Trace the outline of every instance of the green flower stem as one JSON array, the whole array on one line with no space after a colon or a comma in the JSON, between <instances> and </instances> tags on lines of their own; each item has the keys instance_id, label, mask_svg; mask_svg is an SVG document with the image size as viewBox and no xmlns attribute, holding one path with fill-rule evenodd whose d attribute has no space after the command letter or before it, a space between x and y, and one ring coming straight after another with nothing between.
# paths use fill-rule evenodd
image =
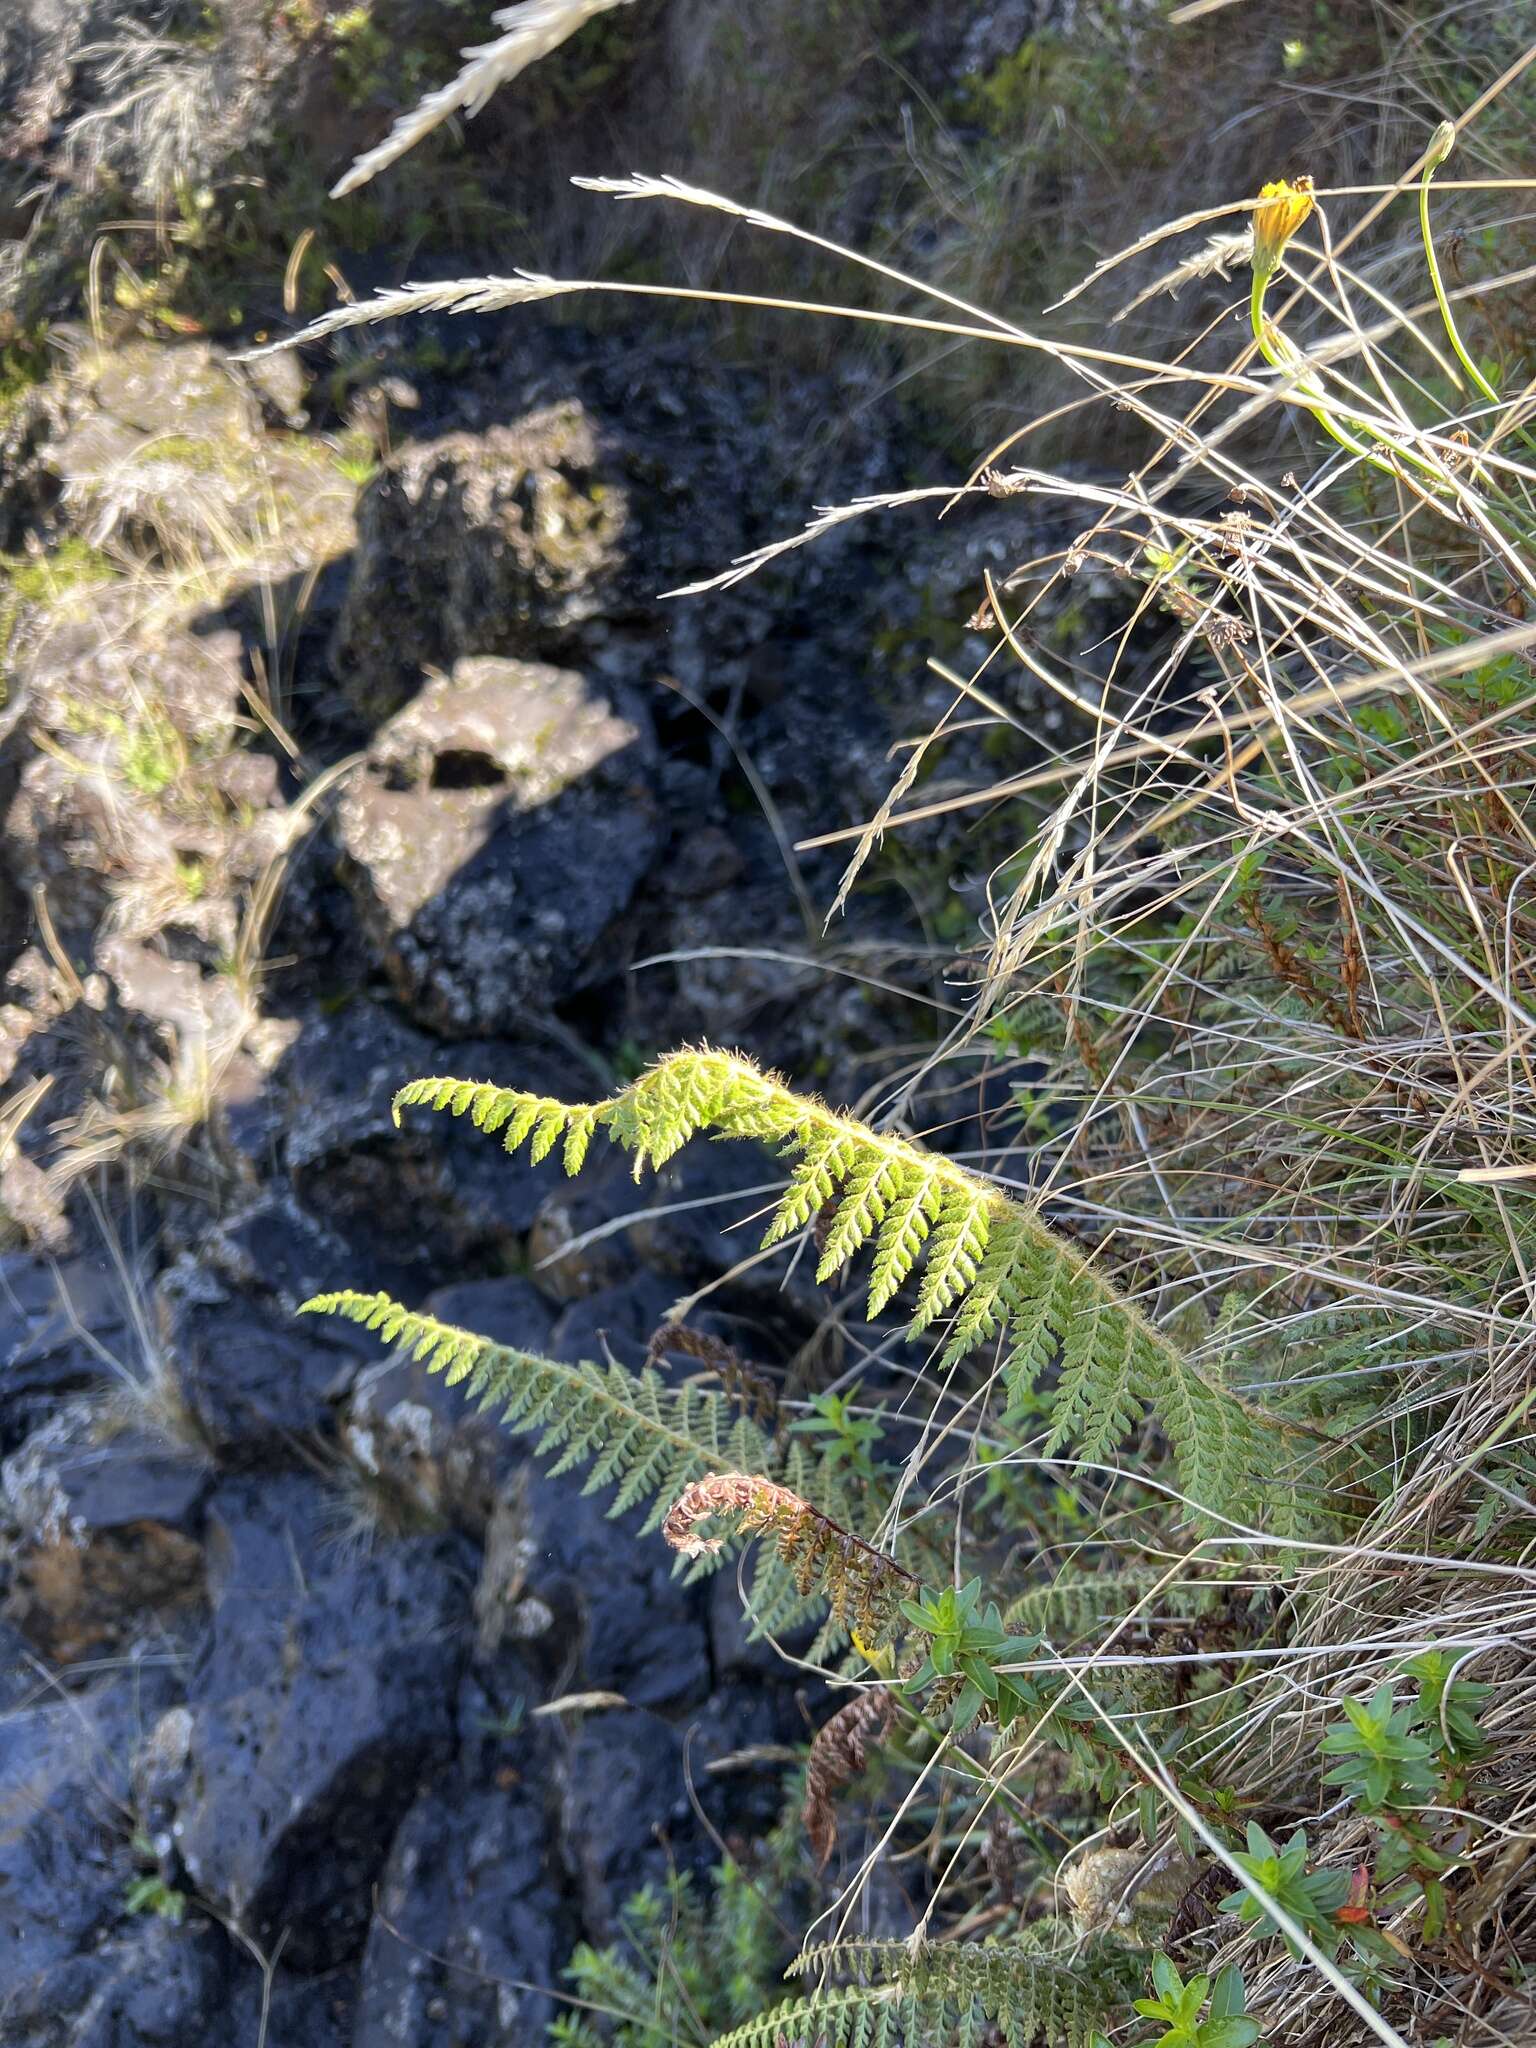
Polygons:
<instances>
[{"instance_id":1,"label":"green flower stem","mask_svg":"<svg viewBox=\"0 0 1536 2048\"><path fill-rule=\"evenodd\" d=\"M1395 474L1392 464L1384 457L1345 430L1328 409L1316 379L1308 373L1296 377L1296 387L1314 417L1329 435L1341 446L1364 461L1390 475ZM1255 269L1250 300L1250 320L1255 342L1265 361L1275 370L1295 375L1296 365L1286 360L1270 341L1263 312L1264 300L1272 274ZM1443 488L1431 467L1405 450L1397 450L1403 458L1426 470L1439 488Z\"/></svg>"},{"instance_id":2,"label":"green flower stem","mask_svg":"<svg viewBox=\"0 0 1536 2048\"><path fill-rule=\"evenodd\" d=\"M1499 395L1471 357L1460 335L1444 286L1432 237L1429 214L1429 195L1431 180L1443 157L1432 156L1426 166L1420 183L1419 210L1422 237L1432 290L1448 337L1456 357L1481 395L1493 403L1499 402Z\"/></svg>"}]
</instances>

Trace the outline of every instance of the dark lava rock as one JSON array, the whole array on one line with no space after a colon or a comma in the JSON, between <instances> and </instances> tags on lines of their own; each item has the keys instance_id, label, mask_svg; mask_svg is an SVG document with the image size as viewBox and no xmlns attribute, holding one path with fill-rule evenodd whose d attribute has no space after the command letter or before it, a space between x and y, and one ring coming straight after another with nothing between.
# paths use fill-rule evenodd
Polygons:
<instances>
[{"instance_id":1,"label":"dark lava rock","mask_svg":"<svg viewBox=\"0 0 1536 2048\"><path fill-rule=\"evenodd\" d=\"M219 1290L209 1298L177 1301L173 1326L181 1398L197 1429L228 1463L244 1465L261 1458L285 1458L301 1440L331 1431L338 1405L363 1365L367 1346L362 1332L336 1319L297 1320L285 1311L251 1303ZM331 1277L343 1284L354 1275L345 1263Z\"/></svg>"},{"instance_id":2,"label":"dark lava rock","mask_svg":"<svg viewBox=\"0 0 1536 2048\"><path fill-rule=\"evenodd\" d=\"M376 1348L363 1331L337 1318L300 1319L295 1312L308 1297L364 1279L346 1242L315 1219L280 1181L206 1237L196 1257L185 1259L162 1278L159 1308L176 1371L179 1402L201 1437L233 1463L287 1455L296 1441L331 1429L337 1405ZM394 1275L375 1276L388 1284Z\"/></svg>"},{"instance_id":3,"label":"dark lava rock","mask_svg":"<svg viewBox=\"0 0 1536 2048\"><path fill-rule=\"evenodd\" d=\"M505 1031L525 1010L546 1008L613 970L609 933L630 902L660 842L659 814L651 782L654 745L645 708L629 691L611 694L574 672L507 660L461 660L383 728L338 808L335 827L365 933L407 1009L434 1029L459 1038Z\"/></svg>"},{"instance_id":4,"label":"dark lava rock","mask_svg":"<svg viewBox=\"0 0 1536 2048\"><path fill-rule=\"evenodd\" d=\"M207 2039L206 2048L227 2040L237 2048L258 2043L265 2015L269 2048L353 2048L358 1985L352 1967L303 1977L287 1974L280 1960L268 1995L259 1971L254 1966L241 1972L229 2001L223 2031ZM185 2048L205 2048L205 2040L193 2036Z\"/></svg>"},{"instance_id":5,"label":"dark lava rock","mask_svg":"<svg viewBox=\"0 0 1536 2048\"><path fill-rule=\"evenodd\" d=\"M734 1141L730 1144L694 1145L675 1155L649 1182L644 1210L629 1228L635 1251L652 1269L693 1286L727 1272L755 1254L786 1180L785 1166L759 1146ZM786 1286L782 1259L740 1276L738 1285L781 1294Z\"/></svg>"},{"instance_id":6,"label":"dark lava rock","mask_svg":"<svg viewBox=\"0 0 1536 2048\"><path fill-rule=\"evenodd\" d=\"M400 1826L380 1885L378 1911L363 1959L355 2048L536 2048L557 2002L534 1987L557 1984L574 1936L570 1917L550 1876L551 1846L542 1798L508 1766L500 1784L468 1788L453 1774L421 1795Z\"/></svg>"},{"instance_id":7,"label":"dark lava rock","mask_svg":"<svg viewBox=\"0 0 1536 2048\"><path fill-rule=\"evenodd\" d=\"M7 2008L0 1999L0 2019L8 2048L181 2048L225 2038L227 1942L221 1930L194 1916L178 1926L151 1917L93 1953L72 1956L48 1972Z\"/></svg>"},{"instance_id":8,"label":"dark lava rock","mask_svg":"<svg viewBox=\"0 0 1536 2048\"><path fill-rule=\"evenodd\" d=\"M550 1299L563 1303L578 1301L628 1282L635 1273L635 1252L627 1227L616 1227L639 1210L645 1199L623 1154L600 1151L576 1181L562 1175L541 1202L529 1233L527 1251L535 1282Z\"/></svg>"},{"instance_id":9,"label":"dark lava rock","mask_svg":"<svg viewBox=\"0 0 1536 2048\"><path fill-rule=\"evenodd\" d=\"M684 1739L679 1729L654 1714L633 1708L585 1716L572 1734L562 1764L562 1825L565 1856L578 1878L584 1923L598 1940L613 1929L618 1908L642 1883L663 1881L668 1868L668 1847L687 1842L697 1827L687 1797L683 1765Z\"/></svg>"},{"instance_id":10,"label":"dark lava rock","mask_svg":"<svg viewBox=\"0 0 1536 2048\"><path fill-rule=\"evenodd\" d=\"M404 1270L395 1264L373 1272L358 1249L298 1199L290 1185L280 1179L201 1240L197 1253L167 1274L161 1284L162 1311L176 1358L183 1402L202 1434L229 1461L246 1464L263 1455L281 1460L298 1439L332 1431L339 1406L362 1368L378 1354L375 1339L343 1318L298 1316L299 1308L312 1296L356 1285L400 1289Z\"/></svg>"},{"instance_id":11,"label":"dark lava rock","mask_svg":"<svg viewBox=\"0 0 1536 2048\"><path fill-rule=\"evenodd\" d=\"M425 1519L448 1521L482 1535L493 1511L498 1478L526 1454L495 1416L467 1403L463 1392L416 1360L396 1354L384 1358L361 1374L341 1428L342 1445L359 1470ZM438 1292L426 1304L431 1315L511 1348L537 1353L546 1352L552 1317L538 1293L527 1281L511 1278L464 1284Z\"/></svg>"},{"instance_id":12,"label":"dark lava rock","mask_svg":"<svg viewBox=\"0 0 1536 2048\"><path fill-rule=\"evenodd\" d=\"M549 1618L535 1639L529 1622L522 1623L523 1655L543 1662L546 1680L573 1689L617 1693L634 1705L675 1711L703 1700L711 1680L703 1587L686 1585L673 1574L671 1554L658 1536L640 1537L644 1515L637 1510L610 1520L605 1511L612 1494L582 1496L568 1480L552 1479L530 1466L523 1476L516 1502L520 1602L531 1602ZM482 1640L485 1636L485 1582L481 1582ZM487 1573L496 1562L488 1550Z\"/></svg>"},{"instance_id":13,"label":"dark lava rock","mask_svg":"<svg viewBox=\"0 0 1536 2048\"><path fill-rule=\"evenodd\" d=\"M564 1178L557 1156L533 1168L525 1155L509 1160L498 1138L480 1133L471 1122L418 1107L405 1110L397 1129L390 1107L396 1091L417 1076L446 1072L570 1099L592 1094L592 1075L569 1057L538 1044L469 1040L447 1052L384 1005L357 1000L335 1015L306 1017L289 1053L275 1071L268 1091L283 1128L283 1150L292 1180L308 1209L346 1237L356 1262L347 1279L398 1291L393 1274L417 1288L473 1261L506 1262L517 1255L545 1192Z\"/></svg>"},{"instance_id":14,"label":"dark lava rock","mask_svg":"<svg viewBox=\"0 0 1536 2048\"><path fill-rule=\"evenodd\" d=\"M199 1537L202 1503L210 1482L207 1465L184 1447L138 1430L106 1432L87 1406L76 1403L42 1426L0 1466L0 1503L10 1528L10 1585L4 1613L48 1657L64 1665L112 1650L129 1641L150 1617L199 1604L203 1595L203 1563Z\"/></svg>"},{"instance_id":15,"label":"dark lava rock","mask_svg":"<svg viewBox=\"0 0 1536 2048\"><path fill-rule=\"evenodd\" d=\"M566 1362L602 1362L607 1351L630 1370L638 1370L645 1360L652 1335L667 1318L677 1299L676 1286L642 1268L621 1284L610 1286L572 1302L559 1317L550 1338L550 1355Z\"/></svg>"},{"instance_id":16,"label":"dark lava rock","mask_svg":"<svg viewBox=\"0 0 1536 2048\"><path fill-rule=\"evenodd\" d=\"M112 1358L129 1364L130 1328L119 1284L104 1260L74 1259L61 1263L22 1253L0 1256L0 1455L15 1448L34 1427L56 1412L61 1402L98 1384L109 1372Z\"/></svg>"},{"instance_id":17,"label":"dark lava rock","mask_svg":"<svg viewBox=\"0 0 1536 2048\"><path fill-rule=\"evenodd\" d=\"M59 1972L85 1971L79 1982L93 1984L90 1953L122 1919L123 1894L137 1872L130 1838L130 1760L142 1714L153 1716L168 1697L170 1681L161 1667L150 1661L128 1667L87 1693L61 1696L54 1687L38 1685L39 1704L8 1713L0 1731L0 1982L0 2038L7 2043L75 2043L76 2035L46 2032L79 2012L80 2004L61 2002Z\"/></svg>"},{"instance_id":18,"label":"dark lava rock","mask_svg":"<svg viewBox=\"0 0 1536 2048\"><path fill-rule=\"evenodd\" d=\"M277 1182L244 1208L222 1221L198 1248L202 1266L222 1281L291 1313L315 1293L340 1285L349 1250L344 1240L297 1200L290 1189Z\"/></svg>"},{"instance_id":19,"label":"dark lava rock","mask_svg":"<svg viewBox=\"0 0 1536 2048\"><path fill-rule=\"evenodd\" d=\"M532 413L514 426L451 435L400 449L368 487L358 507L358 553L332 656L354 704L370 725L394 712L411 695L427 666L446 667L465 654L546 654L612 603L624 554L620 543L629 517L627 494L614 459L600 454L598 431L579 403L567 402Z\"/></svg>"},{"instance_id":20,"label":"dark lava rock","mask_svg":"<svg viewBox=\"0 0 1536 2048\"><path fill-rule=\"evenodd\" d=\"M229 1483L215 1496L210 1550L217 1584L213 1637L188 1689L193 1715L188 1786L177 1815L176 1840L196 1888L221 1905L255 1940L269 1946L285 1928L287 1965L301 1973L333 1967L357 1953L366 1933L370 1894L399 1821L422 1775L446 1753L472 1573L462 1545L451 1537L422 1537L381 1546L374 1555L351 1561L325 1534L336 1508L321 1486L296 1478Z\"/></svg>"},{"instance_id":21,"label":"dark lava rock","mask_svg":"<svg viewBox=\"0 0 1536 2048\"><path fill-rule=\"evenodd\" d=\"M561 1791L560 1821L566 1858L577 1879L584 1920L596 1939L612 1928L616 1910L639 1885L660 1882L671 1867L700 1873L718 1860L720 1835L744 1848L773 1826L784 1797L782 1766L750 1762L743 1752L805 1739L806 1723L789 1695L730 1685L682 1725L636 1709L591 1712L569 1728L557 1775ZM688 1794L690 1784L709 1825L700 1819Z\"/></svg>"}]
</instances>

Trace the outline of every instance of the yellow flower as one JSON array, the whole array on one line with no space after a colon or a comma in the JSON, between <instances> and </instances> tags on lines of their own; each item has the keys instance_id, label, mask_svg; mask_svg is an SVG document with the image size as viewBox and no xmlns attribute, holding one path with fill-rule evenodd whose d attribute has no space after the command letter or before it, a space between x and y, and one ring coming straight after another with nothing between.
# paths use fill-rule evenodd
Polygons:
<instances>
[{"instance_id":1,"label":"yellow flower","mask_svg":"<svg viewBox=\"0 0 1536 2048\"><path fill-rule=\"evenodd\" d=\"M1314 207L1313 186L1311 177L1300 177L1295 182L1277 181L1263 185L1253 215L1253 242L1252 265L1255 275L1265 280L1272 276L1289 241L1308 218Z\"/></svg>"}]
</instances>

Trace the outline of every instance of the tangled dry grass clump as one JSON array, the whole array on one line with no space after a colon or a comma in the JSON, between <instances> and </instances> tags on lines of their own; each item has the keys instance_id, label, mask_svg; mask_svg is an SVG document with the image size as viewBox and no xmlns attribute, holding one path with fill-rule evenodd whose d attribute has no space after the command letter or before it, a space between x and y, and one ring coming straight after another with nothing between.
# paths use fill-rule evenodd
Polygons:
<instances>
[{"instance_id":1,"label":"tangled dry grass clump","mask_svg":"<svg viewBox=\"0 0 1536 2048\"><path fill-rule=\"evenodd\" d=\"M1464 133L1529 85L1533 48L1380 186L1338 192L1293 177L1102 261L1083 291L1113 292L1122 262L1174 237L1228 236L1168 274L1247 262L1239 350L1217 368L1039 333L811 235L802 238L935 307L931 314L762 298L777 310L891 324L1047 359L1140 428L1145 454L1123 484L1084 483L1032 462L1033 421L941 487L819 510L805 530L721 572L731 583L841 522L989 492L1080 508L1074 540L985 587L986 653L947 714L1016 726L1005 678L1015 668L1081 719L1080 744L1001 782L924 803L906 774L873 820L818 841L848 844L847 892L882 840L933 814L1014 805L1029 829L994 875L965 1018L883 1106L897 1128L934 1070L978 1058L1014 1078L1032 1157L1026 1196L1179 1345L1190 1370L1261 1423L1269 1499L1193 1490L1140 1410L1090 1455L1052 1431L1053 1386L1007 1398L1007 1327L989 1328L997 1370L917 1378L916 1449L867 1491L864 1547L918 1535L950 1560L953 1585L908 1602L901 1691L911 1781L845 1871L838 1926L847 1927L882 1855L919 1813L931 1890L905 1969L749 2023L730 2039L888 2040L897 1999L943 1980L943 2025L1033 2039L1001 1985L1046 1981L1021 1912L1013 1951L932 1964L922 1943L1009 1919L982 1902L981 1845L999 1814L1029 1828L1034 1894L1092 1901L1077 1925L1155 1950L1143 2013L1195 2048L1283 2044L1530 2041L1536 2033L1536 1510L1533 1043L1535 1037L1536 427L1526 263L1506 260L1519 230L1492 233L1474 280L1445 281L1437 213L1521 200L1536 181L1435 178ZM405 289L325 317L300 340L424 305L477 312L574 291L668 288L516 275ZM1037 638L1033 625L1091 561L1126 593L1107 669ZM771 1529L789 1492L757 1475L693 1480L668 1529L689 1547L705 1510ZM1056 1743L1069 1753L1086 1822L1053 1862L1034 1805ZM661 178L592 181L607 195L714 209L770 234L797 235L788 221ZM835 1676L885 1737L893 1658L857 1633ZM1010 1636L964 1572L977 1550L1017 1609L1034 1601L1038 1635ZM1133 655L1135 628L1163 616L1155 658ZM832 1845L827 1785L814 1805L817 1855ZM1137 2024L1124 2001L1099 2021L1123 2040Z\"/></svg>"}]
</instances>

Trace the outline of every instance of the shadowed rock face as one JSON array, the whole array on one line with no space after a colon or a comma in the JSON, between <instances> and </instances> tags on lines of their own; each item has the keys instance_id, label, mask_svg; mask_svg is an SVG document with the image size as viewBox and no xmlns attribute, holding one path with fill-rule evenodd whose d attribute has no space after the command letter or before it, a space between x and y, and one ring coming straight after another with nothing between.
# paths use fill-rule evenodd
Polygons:
<instances>
[{"instance_id":1,"label":"shadowed rock face","mask_svg":"<svg viewBox=\"0 0 1536 2048\"><path fill-rule=\"evenodd\" d=\"M455 1037L494 1032L528 1009L545 1009L584 985L596 966L614 971L609 936L654 857L662 829L652 781L656 748L642 703L632 691L609 692L571 671L494 658L460 660L450 677L433 681L381 731L340 809L337 830L363 929L407 1007L424 1022Z\"/></svg>"},{"instance_id":2,"label":"shadowed rock face","mask_svg":"<svg viewBox=\"0 0 1536 2048\"><path fill-rule=\"evenodd\" d=\"M401 450L367 489L360 504L357 562L332 651L334 664L357 711L371 723L394 712L417 688L423 668L446 665L464 654L512 654L555 649L569 643L575 629L613 609L632 609L638 595L626 533L631 517L622 463L612 452L602 457L593 421L578 403L537 410L514 427L493 427L483 434L453 434Z\"/></svg>"},{"instance_id":3,"label":"shadowed rock face","mask_svg":"<svg viewBox=\"0 0 1536 2048\"><path fill-rule=\"evenodd\" d=\"M315 1500L304 1491L249 1483L233 1486L210 1510L220 1520L211 1540L219 1571L211 1641L187 1696L192 1718L186 1788L178 1804L174 1836L195 1885L265 1941L289 1926L296 1968L313 1973L356 1953L368 1923L370 1885L419 1775L448 1748L454 1684L470 1590L469 1562L456 1539L424 1536L354 1563L327 1543Z\"/></svg>"}]
</instances>

